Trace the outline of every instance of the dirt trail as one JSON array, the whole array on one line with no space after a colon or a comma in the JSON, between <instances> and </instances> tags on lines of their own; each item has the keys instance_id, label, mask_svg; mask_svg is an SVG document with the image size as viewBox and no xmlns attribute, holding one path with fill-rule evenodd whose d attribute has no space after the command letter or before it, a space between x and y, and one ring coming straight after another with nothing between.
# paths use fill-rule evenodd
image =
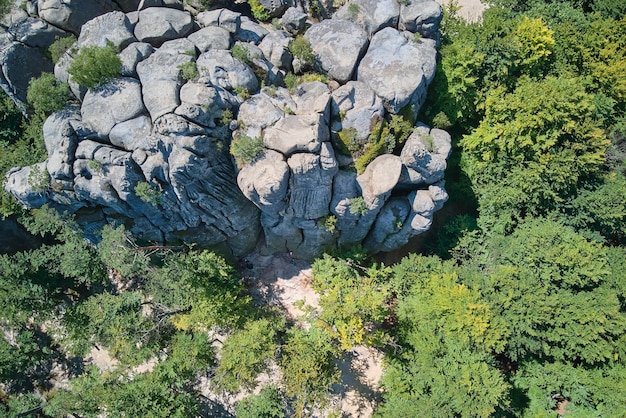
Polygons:
<instances>
[{"instance_id":1,"label":"dirt trail","mask_svg":"<svg viewBox=\"0 0 626 418\"><path fill-rule=\"evenodd\" d=\"M266 255L255 253L246 258L247 268L243 272L246 282L249 286L251 295L257 304L265 304L279 308L292 320L297 321L301 320L305 313L295 305L303 303L319 310L319 297L311 286L312 275L310 263L294 259L288 254ZM380 398L379 380L382 375L382 353L370 347L358 346L336 363L341 372L341 382L333 387L336 398L334 404L339 403L343 417L368 418L372 416L375 407Z\"/></svg>"}]
</instances>

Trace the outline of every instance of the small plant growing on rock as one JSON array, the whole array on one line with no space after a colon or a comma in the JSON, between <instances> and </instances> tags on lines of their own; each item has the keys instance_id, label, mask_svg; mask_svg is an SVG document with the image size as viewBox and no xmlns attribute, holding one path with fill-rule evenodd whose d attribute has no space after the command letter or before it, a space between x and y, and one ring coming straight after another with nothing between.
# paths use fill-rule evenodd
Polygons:
<instances>
[{"instance_id":1,"label":"small plant growing on rock","mask_svg":"<svg viewBox=\"0 0 626 418\"><path fill-rule=\"evenodd\" d=\"M244 87L240 86L239 86L234 89L235 94L241 98L241 99L246 100L250 98L252 96L251 95L248 89Z\"/></svg>"},{"instance_id":2,"label":"small plant growing on rock","mask_svg":"<svg viewBox=\"0 0 626 418\"><path fill-rule=\"evenodd\" d=\"M96 160L91 159L93 160L89 160L87 163L88 168L93 172L99 173L102 172L103 168L103 164Z\"/></svg>"},{"instance_id":3,"label":"small plant growing on rock","mask_svg":"<svg viewBox=\"0 0 626 418\"><path fill-rule=\"evenodd\" d=\"M252 63L251 62L248 52L248 50L244 47L238 44L237 44L232 47L231 52L233 58L237 59L243 63L248 64Z\"/></svg>"},{"instance_id":4,"label":"small plant growing on rock","mask_svg":"<svg viewBox=\"0 0 626 418\"><path fill-rule=\"evenodd\" d=\"M66 51L70 49L72 45L76 42L77 38L73 35L67 37L56 37L55 42L51 44L48 48L52 62L56 64Z\"/></svg>"},{"instance_id":5,"label":"small plant growing on rock","mask_svg":"<svg viewBox=\"0 0 626 418\"><path fill-rule=\"evenodd\" d=\"M196 62L190 61L192 62L187 62L182 64L178 67L181 71L181 75L184 80L196 80L199 76L199 74Z\"/></svg>"},{"instance_id":6,"label":"small plant growing on rock","mask_svg":"<svg viewBox=\"0 0 626 418\"><path fill-rule=\"evenodd\" d=\"M262 139L258 137L251 137L242 133L231 141L230 152L233 156L238 166L241 167L251 163L259 157L264 151L264 147Z\"/></svg>"},{"instance_id":7,"label":"small plant growing on rock","mask_svg":"<svg viewBox=\"0 0 626 418\"><path fill-rule=\"evenodd\" d=\"M327 215L319 220L318 222L318 226L319 226L328 232L332 234L336 231L336 227L338 220L335 215Z\"/></svg>"},{"instance_id":8,"label":"small plant growing on rock","mask_svg":"<svg viewBox=\"0 0 626 418\"><path fill-rule=\"evenodd\" d=\"M422 141L426 147L427 151L431 153L435 151L435 145L433 136L429 135L425 135L421 136Z\"/></svg>"},{"instance_id":9,"label":"small plant growing on rock","mask_svg":"<svg viewBox=\"0 0 626 418\"><path fill-rule=\"evenodd\" d=\"M263 6L259 0L247 0L251 8L252 13L255 19L265 22L269 21L270 17L269 11Z\"/></svg>"},{"instance_id":10,"label":"small plant growing on rock","mask_svg":"<svg viewBox=\"0 0 626 418\"><path fill-rule=\"evenodd\" d=\"M284 77L284 82L286 86L290 93L294 93L296 88L299 84L300 82L300 78L296 75L290 72Z\"/></svg>"},{"instance_id":11,"label":"small plant growing on rock","mask_svg":"<svg viewBox=\"0 0 626 418\"><path fill-rule=\"evenodd\" d=\"M148 182L139 182L135 187L135 194L144 202L156 206L160 204L162 200L161 192L155 187L150 185Z\"/></svg>"},{"instance_id":12,"label":"small plant growing on rock","mask_svg":"<svg viewBox=\"0 0 626 418\"><path fill-rule=\"evenodd\" d=\"M359 196L360 197L351 198L349 201L350 209L349 207L350 212L354 215L361 215L365 214L368 210L367 206L363 197Z\"/></svg>"},{"instance_id":13,"label":"small plant growing on rock","mask_svg":"<svg viewBox=\"0 0 626 418\"><path fill-rule=\"evenodd\" d=\"M116 52L112 43L108 43L106 47L91 46L93 47L83 47L72 61L68 69L68 73L72 76L72 80L82 86L89 88L95 88L115 78L119 75L122 64L120 59Z\"/></svg>"},{"instance_id":14,"label":"small plant growing on rock","mask_svg":"<svg viewBox=\"0 0 626 418\"><path fill-rule=\"evenodd\" d=\"M348 11L351 17L354 19L358 16L360 10L358 4L354 3L350 3L348 7Z\"/></svg>"},{"instance_id":15,"label":"small plant growing on rock","mask_svg":"<svg viewBox=\"0 0 626 418\"><path fill-rule=\"evenodd\" d=\"M234 118L233 112L229 109L227 109L223 111L221 116L220 123L225 126L230 124L230 123Z\"/></svg>"},{"instance_id":16,"label":"small plant growing on rock","mask_svg":"<svg viewBox=\"0 0 626 418\"><path fill-rule=\"evenodd\" d=\"M315 55L309 41L301 35L299 35L289 44L289 50L295 58L299 59L302 62L303 66L312 66L315 58Z\"/></svg>"},{"instance_id":17,"label":"small plant growing on rock","mask_svg":"<svg viewBox=\"0 0 626 418\"><path fill-rule=\"evenodd\" d=\"M40 170L39 166L33 166L30 170L27 181L32 190L38 193L42 193L46 191L50 186L50 177L48 172L45 168Z\"/></svg>"}]
</instances>

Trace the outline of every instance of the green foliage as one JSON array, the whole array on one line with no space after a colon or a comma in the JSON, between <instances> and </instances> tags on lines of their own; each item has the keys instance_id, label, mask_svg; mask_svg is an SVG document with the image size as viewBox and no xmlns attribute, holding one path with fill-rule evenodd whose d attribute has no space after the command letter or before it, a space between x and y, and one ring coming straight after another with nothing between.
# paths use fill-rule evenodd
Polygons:
<instances>
[{"instance_id":1,"label":"green foliage","mask_svg":"<svg viewBox=\"0 0 626 418\"><path fill-rule=\"evenodd\" d=\"M29 83L27 94L27 99L36 114L40 115L44 118L52 113L65 107L72 96L67 84L59 82L52 73L43 73L39 78L31 79Z\"/></svg>"},{"instance_id":2,"label":"green foliage","mask_svg":"<svg viewBox=\"0 0 626 418\"><path fill-rule=\"evenodd\" d=\"M494 236L483 242L479 241L470 251L475 251L472 263L480 273L470 278L484 293L486 298L507 324L510 335L507 341L506 354L515 362L531 355L550 361L567 361L592 365L613 360L618 350L616 342L626 329L626 318L610 281L611 267L608 262L608 252L599 244L588 241L571 229L553 221L542 219L537 219L521 224L511 236Z\"/></svg>"},{"instance_id":3,"label":"green foliage","mask_svg":"<svg viewBox=\"0 0 626 418\"><path fill-rule=\"evenodd\" d=\"M217 385L230 392L237 392L241 386L247 389L252 389L257 375L267 369L269 361L273 359L277 346L275 341L277 329L277 324L269 319L261 319L246 323L243 329L237 331L227 338L222 349L219 365L215 372Z\"/></svg>"},{"instance_id":4,"label":"green foliage","mask_svg":"<svg viewBox=\"0 0 626 418\"><path fill-rule=\"evenodd\" d=\"M0 339L0 381L7 385L9 390L16 391L26 388L31 388L43 376L39 376L45 369L44 365L49 359L51 353L50 349L46 346L41 347L42 343L33 330L23 329L19 331L11 330L4 330L4 337ZM13 340L10 344L6 339L8 335L11 335Z\"/></svg>"},{"instance_id":5,"label":"green foliage","mask_svg":"<svg viewBox=\"0 0 626 418\"><path fill-rule=\"evenodd\" d=\"M230 109L222 110L222 114L220 119L220 123L225 126L229 126L230 122L234 120L234 116L232 111Z\"/></svg>"},{"instance_id":6,"label":"green foliage","mask_svg":"<svg viewBox=\"0 0 626 418\"><path fill-rule=\"evenodd\" d=\"M157 206L161 204L162 198L162 192L156 187L147 182L138 182L134 189L136 195L144 202L152 205Z\"/></svg>"},{"instance_id":7,"label":"green foliage","mask_svg":"<svg viewBox=\"0 0 626 418\"><path fill-rule=\"evenodd\" d=\"M248 89L244 87L240 86L239 86L234 89L235 94L243 100L246 100L250 98L252 96L251 95Z\"/></svg>"},{"instance_id":8,"label":"green foliage","mask_svg":"<svg viewBox=\"0 0 626 418\"><path fill-rule=\"evenodd\" d=\"M525 15L517 26L515 32L515 37L518 43L520 59L519 65L522 71L527 74L537 74L543 65L545 66L555 44L555 41L553 36L554 32L547 27L545 22L541 18L535 19L530 19Z\"/></svg>"},{"instance_id":9,"label":"green foliage","mask_svg":"<svg viewBox=\"0 0 626 418\"><path fill-rule=\"evenodd\" d=\"M324 229L328 232L332 234L336 231L336 227L338 220L335 215L329 215L322 218L318 221L318 225Z\"/></svg>"},{"instance_id":10,"label":"green foliage","mask_svg":"<svg viewBox=\"0 0 626 418\"><path fill-rule=\"evenodd\" d=\"M90 171L97 173L101 173L103 169L103 165L99 161L92 159L90 160L88 160L87 165Z\"/></svg>"},{"instance_id":11,"label":"green foliage","mask_svg":"<svg viewBox=\"0 0 626 418\"><path fill-rule=\"evenodd\" d=\"M285 85L291 94L292 93L294 92L296 87L300 84L300 78L296 75L290 72L285 75L284 80Z\"/></svg>"},{"instance_id":12,"label":"green foliage","mask_svg":"<svg viewBox=\"0 0 626 418\"><path fill-rule=\"evenodd\" d=\"M348 11L350 15L353 19L356 19L358 16L360 9L357 3L350 3L348 7Z\"/></svg>"},{"instance_id":13,"label":"green foliage","mask_svg":"<svg viewBox=\"0 0 626 418\"><path fill-rule=\"evenodd\" d=\"M255 161L264 151L263 139L256 137L251 137L244 134L241 134L232 140L230 148L230 152L233 156L238 166L242 167Z\"/></svg>"},{"instance_id":14,"label":"green foliage","mask_svg":"<svg viewBox=\"0 0 626 418\"><path fill-rule=\"evenodd\" d=\"M239 401L235 406L236 416L239 418L283 418L285 415L284 398L280 391L274 386L267 386L260 390L259 395L252 395Z\"/></svg>"},{"instance_id":15,"label":"green foliage","mask_svg":"<svg viewBox=\"0 0 626 418\"><path fill-rule=\"evenodd\" d=\"M181 75L184 80L188 80L192 81L197 79L199 76L199 72L195 61L190 61L179 65L178 67L181 71Z\"/></svg>"},{"instance_id":16,"label":"green foliage","mask_svg":"<svg viewBox=\"0 0 626 418\"><path fill-rule=\"evenodd\" d=\"M374 266L366 269L354 264L348 260L337 259L326 255L315 261L312 266L313 278L312 286L320 295L320 306L322 310L317 318L319 327L325 330L329 335L338 340L342 349L348 351L357 345L365 344L370 345L382 345L390 339L382 328L382 324L390 313L387 303L389 296L389 286L386 284L389 270L383 267Z\"/></svg>"},{"instance_id":17,"label":"green foliage","mask_svg":"<svg viewBox=\"0 0 626 418\"><path fill-rule=\"evenodd\" d=\"M251 63L251 58L250 60L248 49L239 44L237 44L232 47L231 52L233 58L237 59L243 63L246 64L250 65Z\"/></svg>"},{"instance_id":18,"label":"green foliage","mask_svg":"<svg viewBox=\"0 0 626 418\"><path fill-rule=\"evenodd\" d=\"M482 221L500 231L508 231L525 216L536 216L558 207L586 179L599 172L604 160L604 155L608 142L597 125L590 119L593 108L591 96L580 90L579 80L550 77L536 83L527 78L520 81L516 90L508 95L498 88L488 96L485 104L486 114L479 127L470 135L464 137L460 144L464 147L463 166L470 178L477 185Z\"/></svg>"},{"instance_id":19,"label":"green foliage","mask_svg":"<svg viewBox=\"0 0 626 418\"><path fill-rule=\"evenodd\" d=\"M287 332L287 340L283 348L282 366L283 370L283 386L287 396L295 398L295 414L299 417L303 416L305 407L324 403L332 384L337 383L339 375L334 362L336 351L328 334L316 327L312 326L307 330L292 328Z\"/></svg>"},{"instance_id":20,"label":"green foliage","mask_svg":"<svg viewBox=\"0 0 626 418\"><path fill-rule=\"evenodd\" d=\"M315 55L312 49L310 42L302 35L298 35L289 45L289 50L292 54L294 58L296 58L300 60L304 67L309 67L313 65L315 59Z\"/></svg>"},{"instance_id":21,"label":"green foliage","mask_svg":"<svg viewBox=\"0 0 626 418\"><path fill-rule=\"evenodd\" d=\"M52 62L56 64L66 51L70 49L77 40L77 38L73 35L65 37L57 37L55 41L47 48L51 56Z\"/></svg>"},{"instance_id":22,"label":"green foliage","mask_svg":"<svg viewBox=\"0 0 626 418\"><path fill-rule=\"evenodd\" d=\"M350 208L349 209L351 214L356 215L360 215L358 216L365 214L368 210L367 206L363 197L361 196L357 196L359 197L352 198L349 200L349 204Z\"/></svg>"},{"instance_id":23,"label":"green foliage","mask_svg":"<svg viewBox=\"0 0 626 418\"><path fill-rule=\"evenodd\" d=\"M102 230L101 235L101 240L97 247L97 251L101 261L108 268L113 270L124 278L129 278L146 273L149 269L149 260L136 246L123 225L116 227L109 225L105 225Z\"/></svg>"},{"instance_id":24,"label":"green foliage","mask_svg":"<svg viewBox=\"0 0 626 418\"><path fill-rule=\"evenodd\" d=\"M119 76L122 64L112 44L108 44L104 47L93 46L81 48L79 52L69 65L68 72L76 83L87 88L95 88Z\"/></svg>"},{"instance_id":25,"label":"green foliage","mask_svg":"<svg viewBox=\"0 0 626 418\"><path fill-rule=\"evenodd\" d=\"M251 8L252 13L255 19L259 21L266 22L270 20L270 16L269 12L262 4L259 0L247 0Z\"/></svg>"}]
</instances>

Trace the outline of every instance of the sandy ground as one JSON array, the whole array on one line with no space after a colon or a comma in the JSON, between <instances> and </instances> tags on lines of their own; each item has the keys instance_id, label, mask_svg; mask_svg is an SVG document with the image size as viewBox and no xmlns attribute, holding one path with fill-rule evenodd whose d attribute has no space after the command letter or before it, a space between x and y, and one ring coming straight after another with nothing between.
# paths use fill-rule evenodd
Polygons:
<instances>
[{"instance_id":1,"label":"sandy ground","mask_svg":"<svg viewBox=\"0 0 626 418\"><path fill-rule=\"evenodd\" d=\"M319 310L319 298L311 286L311 265L305 262L293 259L287 254L267 256L256 253L247 258L249 269L244 270L244 276L254 300L260 304L267 304L279 308L292 320L306 326L303 320L305 312L296 306L308 306ZM382 372L382 353L370 347L358 346L336 364L341 372L341 382L333 387L334 398L331 404L339 405L343 417L370 418L381 395L378 385Z\"/></svg>"},{"instance_id":2,"label":"sandy ground","mask_svg":"<svg viewBox=\"0 0 626 418\"><path fill-rule=\"evenodd\" d=\"M440 4L445 7L449 4L453 2L457 4L461 8L458 12L459 16L463 18L469 22L475 22L479 20L481 16L483 11L488 7L479 0L435 0Z\"/></svg>"}]
</instances>

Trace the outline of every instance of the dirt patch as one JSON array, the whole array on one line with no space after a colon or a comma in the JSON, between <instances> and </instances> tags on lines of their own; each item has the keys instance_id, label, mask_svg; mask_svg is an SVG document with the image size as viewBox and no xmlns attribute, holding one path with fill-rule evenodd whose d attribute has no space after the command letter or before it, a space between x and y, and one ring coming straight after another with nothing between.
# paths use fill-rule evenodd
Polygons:
<instances>
[{"instance_id":1,"label":"dirt patch","mask_svg":"<svg viewBox=\"0 0 626 418\"><path fill-rule=\"evenodd\" d=\"M306 327L304 319L305 312L299 307L319 309L319 297L311 286L312 276L311 265L304 261L292 258L290 254L264 255L258 252L250 255L243 261L243 277L256 304L273 306L278 308L291 320ZM343 417L366 418L371 417L380 398L378 383L382 374L382 353L370 347L357 346L336 363L342 375L339 383L333 387L334 398L331 404L339 405ZM272 373L258 383L268 383L280 374Z\"/></svg>"}]
</instances>

